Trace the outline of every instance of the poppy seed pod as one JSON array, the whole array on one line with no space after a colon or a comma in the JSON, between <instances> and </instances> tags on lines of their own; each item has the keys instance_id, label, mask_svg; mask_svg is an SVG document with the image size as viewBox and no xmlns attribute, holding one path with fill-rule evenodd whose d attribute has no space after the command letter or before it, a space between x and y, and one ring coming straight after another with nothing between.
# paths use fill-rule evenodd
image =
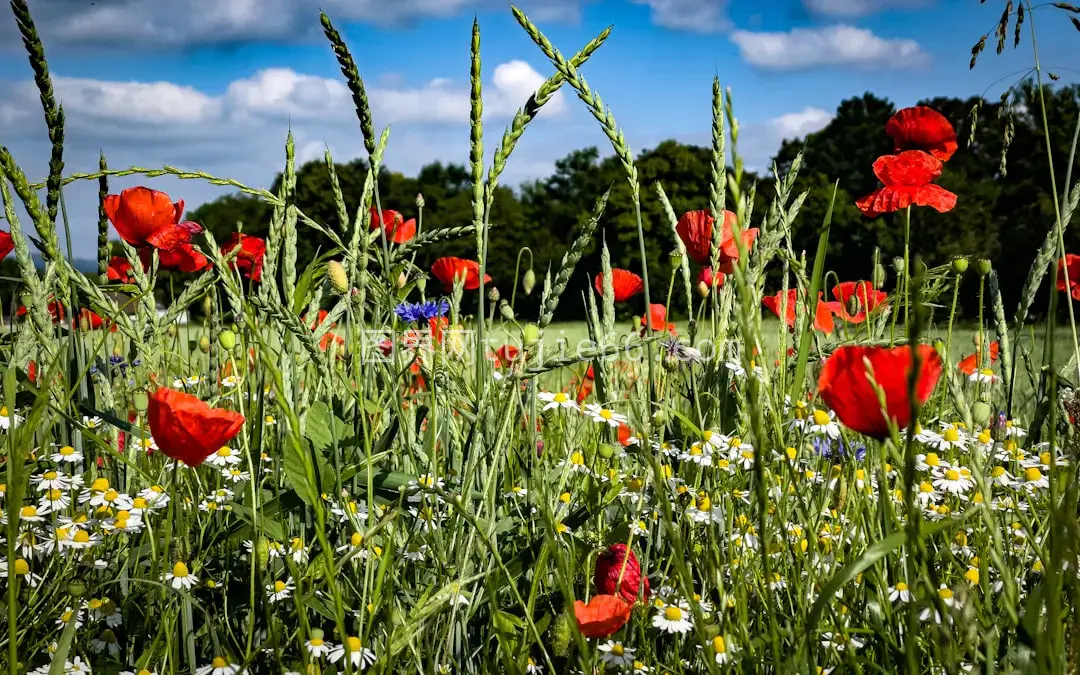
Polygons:
<instances>
[{"instance_id":1,"label":"poppy seed pod","mask_svg":"<svg viewBox=\"0 0 1080 675\"><path fill-rule=\"evenodd\" d=\"M349 285L347 272L340 262L332 260L328 262L327 269L327 276L334 290L340 293L345 293L348 289Z\"/></svg>"},{"instance_id":2,"label":"poppy seed pod","mask_svg":"<svg viewBox=\"0 0 1080 675\"><path fill-rule=\"evenodd\" d=\"M893 266L895 271L899 274L903 274L905 267L904 259L901 257L894 257L893 262Z\"/></svg>"},{"instance_id":3,"label":"poppy seed pod","mask_svg":"<svg viewBox=\"0 0 1080 675\"><path fill-rule=\"evenodd\" d=\"M530 295L536 283L536 275L532 268L529 268L524 274L522 278L522 289L526 295Z\"/></svg>"},{"instance_id":4,"label":"poppy seed pod","mask_svg":"<svg viewBox=\"0 0 1080 675\"><path fill-rule=\"evenodd\" d=\"M522 330L522 336L523 344L527 347L534 345L539 341L540 335L539 327L533 323L527 323Z\"/></svg>"},{"instance_id":5,"label":"poppy seed pod","mask_svg":"<svg viewBox=\"0 0 1080 675\"><path fill-rule=\"evenodd\" d=\"M144 391L136 391L132 396L132 406L139 414L147 412L149 401L149 395Z\"/></svg>"},{"instance_id":6,"label":"poppy seed pod","mask_svg":"<svg viewBox=\"0 0 1080 675\"><path fill-rule=\"evenodd\" d=\"M230 351L234 349L236 345L236 334L231 330L226 329L220 332L218 338L219 343L223 349Z\"/></svg>"},{"instance_id":7,"label":"poppy seed pod","mask_svg":"<svg viewBox=\"0 0 1080 675\"><path fill-rule=\"evenodd\" d=\"M971 406L972 421L979 426L986 427L989 423L992 412L990 404L981 400L973 403Z\"/></svg>"},{"instance_id":8,"label":"poppy seed pod","mask_svg":"<svg viewBox=\"0 0 1080 675\"><path fill-rule=\"evenodd\" d=\"M610 444L600 444L598 451L599 456L604 459L610 459L614 457L615 453L615 448Z\"/></svg>"},{"instance_id":9,"label":"poppy seed pod","mask_svg":"<svg viewBox=\"0 0 1080 675\"><path fill-rule=\"evenodd\" d=\"M66 589L68 594L75 598L83 597L87 591L87 586L85 582L81 580L76 580L68 583Z\"/></svg>"},{"instance_id":10,"label":"poppy seed pod","mask_svg":"<svg viewBox=\"0 0 1080 675\"><path fill-rule=\"evenodd\" d=\"M992 265L990 260L983 258L981 258L976 261L976 269L980 276L984 276L988 275L992 269Z\"/></svg>"},{"instance_id":11,"label":"poppy seed pod","mask_svg":"<svg viewBox=\"0 0 1080 675\"><path fill-rule=\"evenodd\" d=\"M500 302L499 307L500 314L505 320L509 321L513 321L515 317L514 311L505 299Z\"/></svg>"},{"instance_id":12,"label":"poppy seed pod","mask_svg":"<svg viewBox=\"0 0 1080 675\"><path fill-rule=\"evenodd\" d=\"M208 353L210 349L211 344L210 340L208 336L205 335L200 337L199 342L199 349L204 353Z\"/></svg>"},{"instance_id":13,"label":"poppy seed pod","mask_svg":"<svg viewBox=\"0 0 1080 675\"><path fill-rule=\"evenodd\" d=\"M952 259L951 266L953 272L959 275L965 273L969 266L969 259L965 257L960 257Z\"/></svg>"},{"instance_id":14,"label":"poppy seed pod","mask_svg":"<svg viewBox=\"0 0 1080 675\"><path fill-rule=\"evenodd\" d=\"M210 295L205 295L203 298L203 304L202 306L204 315L209 316L212 314L213 308L213 303L212 299Z\"/></svg>"},{"instance_id":15,"label":"poppy seed pod","mask_svg":"<svg viewBox=\"0 0 1080 675\"><path fill-rule=\"evenodd\" d=\"M672 265L676 267L681 265L683 255L677 248L669 253L669 258Z\"/></svg>"}]
</instances>

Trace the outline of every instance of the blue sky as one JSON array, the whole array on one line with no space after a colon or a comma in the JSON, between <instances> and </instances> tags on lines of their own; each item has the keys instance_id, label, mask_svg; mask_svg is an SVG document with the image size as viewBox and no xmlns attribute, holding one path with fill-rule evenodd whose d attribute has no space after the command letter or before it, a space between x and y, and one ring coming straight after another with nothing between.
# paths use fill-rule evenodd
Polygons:
<instances>
[{"instance_id":1,"label":"blue sky","mask_svg":"<svg viewBox=\"0 0 1080 675\"><path fill-rule=\"evenodd\" d=\"M567 57L610 23L616 30L582 72L610 106L636 152L669 138L701 143L708 137L710 84L714 73L733 90L745 161L751 168L764 169L783 138L801 136L824 125L841 99L871 91L904 106L933 95L997 95L1034 62L1026 29L1020 49L995 56L992 43L973 72L968 69L969 49L982 33L992 30L1005 3L999 0L765 0L522 0L520 4ZM332 54L320 35L316 0L30 0L68 118L67 171L93 171L101 149L114 166L171 164L227 176L260 186L268 185L281 167L285 132L292 127L301 159L319 158L326 146L341 160L363 152L350 103ZM409 173L434 160L465 163L467 156L467 90L470 26L475 15L481 24L489 150L515 110L553 69L499 0L321 0L352 48L374 104L376 126L393 128L386 164ZM16 49L14 20L5 11L0 20L0 139L35 180L45 174L48 148L26 61ZM580 103L566 88L527 132L504 177L511 184L548 174L555 160L577 148L595 144L607 153L606 140ZM1047 8L1035 12L1042 63L1067 81L1077 81L1076 73L1067 69L1080 38L1061 11ZM77 184L67 193L78 247L91 255L95 187ZM151 183L194 206L224 192L204 184L166 179ZM141 182L130 179L114 181L117 189Z\"/></svg>"}]
</instances>

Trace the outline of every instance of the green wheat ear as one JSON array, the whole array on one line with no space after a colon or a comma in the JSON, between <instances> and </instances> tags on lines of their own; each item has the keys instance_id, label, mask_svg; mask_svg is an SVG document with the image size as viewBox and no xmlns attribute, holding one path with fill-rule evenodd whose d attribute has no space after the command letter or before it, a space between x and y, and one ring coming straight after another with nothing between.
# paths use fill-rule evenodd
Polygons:
<instances>
[{"instance_id":1,"label":"green wheat ear","mask_svg":"<svg viewBox=\"0 0 1080 675\"><path fill-rule=\"evenodd\" d=\"M330 19L324 12L320 12L320 19L323 27L324 33L331 45L352 96L356 111L360 124L365 148L369 156L373 155L376 150L376 136L371 111L364 84L354 60L344 40L334 27Z\"/></svg>"},{"instance_id":2,"label":"green wheat ear","mask_svg":"<svg viewBox=\"0 0 1080 675\"><path fill-rule=\"evenodd\" d=\"M108 282L109 247L108 239L109 229L109 221L105 209L105 201L109 191L108 177L106 172L108 167L104 153L101 152L99 158L99 169L100 175L98 180L98 272L100 283L104 284Z\"/></svg>"}]
</instances>

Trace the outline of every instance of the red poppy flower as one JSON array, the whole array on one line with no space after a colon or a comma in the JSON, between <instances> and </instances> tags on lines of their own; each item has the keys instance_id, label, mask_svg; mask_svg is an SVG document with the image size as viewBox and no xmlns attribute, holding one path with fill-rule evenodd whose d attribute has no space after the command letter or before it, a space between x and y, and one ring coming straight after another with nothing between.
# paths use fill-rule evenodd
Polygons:
<instances>
[{"instance_id":1,"label":"red poppy flower","mask_svg":"<svg viewBox=\"0 0 1080 675\"><path fill-rule=\"evenodd\" d=\"M887 155L878 158L873 165L874 173L885 186L857 201L856 205L866 217L875 218L883 214L898 211L913 205L930 207L942 213L949 211L955 207L958 198L955 194L931 182L942 173L942 164L940 160L921 150L908 150L896 155Z\"/></svg>"},{"instance_id":2,"label":"red poppy flower","mask_svg":"<svg viewBox=\"0 0 1080 675\"><path fill-rule=\"evenodd\" d=\"M632 444L633 433L630 427L625 423L620 423L618 427L618 437L619 443L626 448Z\"/></svg>"},{"instance_id":3,"label":"red poppy flower","mask_svg":"<svg viewBox=\"0 0 1080 675\"><path fill-rule=\"evenodd\" d=\"M396 244L406 243L415 237L417 229L415 218L404 221L402 214L397 211L389 209L383 209L380 220L379 210L373 207L371 211L371 218L370 229L374 230L378 228L381 222L388 240Z\"/></svg>"},{"instance_id":4,"label":"red poppy flower","mask_svg":"<svg viewBox=\"0 0 1080 675\"><path fill-rule=\"evenodd\" d=\"M867 281L849 282L840 283L832 288L832 296L838 301L835 305L836 312L843 320L853 324L858 324L864 322L868 314L883 304L887 298L887 293L874 288L873 282Z\"/></svg>"},{"instance_id":5,"label":"red poppy flower","mask_svg":"<svg viewBox=\"0 0 1080 675\"><path fill-rule=\"evenodd\" d=\"M901 430L907 428L911 422L908 395L908 379L913 366L913 352L909 345L890 348L858 345L839 346L826 361L818 380L818 391L825 403L835 412L842 423L857 432L880 440L890 435L888 420L893 420ZM930 397L942 373L942 361L936 350L930 345L918 345L921 365L916 391L916 397L921 406ZM872 370L874 380L885 393L885 411L881 409L877 395L868 377L867 363Z\"/></svg>"},{"instance_id":6,"label":"red poppy flower","mask_svg":"<svg viewBox=\"0 0 1080 675\"><path fill-rule=\"evenodd\" d=\"M202 226L192 222L180 222L184 204L183 199L173 203L166 193L143 187L135 187L124 190L119 194L107 195L104 201L104 210L120 237L134 246L150 246L160 249L170 250L183 243L189 242L192 236L202 231Z\"/></svg>"},{"instance_id":7,"label":"red poppy flower","mask_svg":"<svg viewBox=\"0 0 1080 675\"><path fill-rule=\"evenodd\" d=\"M110 332L118 332L118 326L110 319L103 318L95 312L86 308L79 310L78 318L72 321L74 327L84 325L93 331L104 327L109 327Z\"/></svg>"},{"instance_id":8,"label":"red poppy flower","mask_svg":"<svg viewBox=\"0 0 1080 675\"><path fill-rule=\"evenodd\" d=\"M260 282L263 268L263 261L266 250L266 244L264 239L257 237L234 232L229 240L221 249L222 253L227 255L239 246L239 250L233 264L240 271L253 282Z\"/></svg>"},{"instance_id":9,"label":"red poppy flower","mask_svg":"<svg viewBox=\"0 0 1080 675\"><path fill-rule=\"evenodd\" d=\"M886 131L895 143L896 151L911 150L921 150L929 153L942 162L948 161L958 148L956 132L948 119L936 111L926 106L916 106L898 110L886 124Z\"/></svg>"},{"instance_id":10,"label":"red poppy flower","mask_svg":"<svg viewBox=\"0 0 1080 675\"><path fill-rule=\"evenodd\" d=\"M14 248L13 240L9 232L4 231L0 231L0 260L6 257Z\"/></svg>"},{"instance_id":11,"label":"red poppy flower","mask_svg":"<svg viewBox=\"0 0 1080 675\"><path fill-rule=\"evenodd\" d=\"M432 317L428 319L429 327L433 341L437 344L441 344L442 342L444 331L450 323L447 317Z\"/></svg>"},{"instance_id":12,"label":"red poppy flower","mask_svg":"<svg viewBox=\"0 0 1080 675\"><path fill-rule=\"evenodd\" d=\"M440 281L447 292L453 289L455 278L464 278L464 290L478 290L480 284L479 273L479 264L475 261L454 257L443 257L436 260L432 266L431 272L436 279ZM485 283L492 281L490 275L484 274Z\"/></svg>"},{"instance_id":13,"label":"red poppy flower","mask_svg":"<svg viewBox=\"0 0 1080 675\"><path fill-rule=\"evenodd\" d=\"M1068 291L1074 299L1080 300L1080 255L1070 254L1066 254L1064 260L1058 259L1057 276L1057 289L1060 291Z\"/></svg>"},{"instance_id":14,"label":"red poppy flower","mask_svg":"<svg viewBox=\"0 0 1080 675\"><path fill-rule=\"evenodd\" d=\"M708 266L701 268L698 277L698 282L706 284L706 287L713 288L715 282L715 288L723 287L726 277L725 273L721 272L714 274L712 268Z\"/></svg>"},{"instance_id":15,"label":"red poppy flower","mask_svg":"<svg viewBox=\"0 0 1080 675\"><path fill-rule=\"evenodd\" d=\"M685 213L679 220L676 227L677 233L684 244L691 259L700 264L710 263L710 251L712 243L714 219L709 211L699 210ZM728 274L733 273L733 264L738 258L738 244L736 243L734 231L737 223L737 217L735 213L725 210L722 228L719 271ZM758 233L758 228L750 228L742 232L742 244L748 251L754 242Z\"/></svg>"},{"instance_id":16,"label":"red poppy flower","mask_svg":"<svg viewBox=\"0 0 1080 675\"><path fill-rule=\"evenodd\" d=\"M783 303L783 292L778 292L773 296L767 296L762 299L763 305L774 313L777 317L783 318L789 328L794 329L796 314L796 304L798 300L797 289L788 289L786 301L786 315L781 317L781 310ZM814 324L814 329L830 335L834 328L833 314L839 312L838 303L823 301L821 292L819 291Z\"/></svg>"},{"instance_id":17,"label":"red poppy flower","mask_svg":"<svg viewBox=\"0 0 1080 675\"><path fill-rule=\"evenodd\" d=\"M576 400L579 404L585 401L592 392L595 384L594 379L590 377L586 377L581 381L576 394Z\"/></svg>"},{"instance_id":18,"label":"red poppy flower","mask_svg":"<svg viewBox=\"0 0 1080 675\"><path fill-rule=\"evenodd\" d=\"M643 280L640 276L628 270L616 268L611 272L615 302L623 302L640 293L644 290ZM594 282L594 288L598 294L603 295L603 273L595 275Z\"/></svg>"},{"instance_id":19,"label":"red poppy flower","mask_svg":"<svg viewBox=\"0 0 1080 675\"><path fill-rule=\"evenodd\" d=\"M324 351L324 352L328 350L332 344L339 346L343 346L345 342L344 338L343 338L332 331L329 331L324 334L319 343L320 350Z\"/></svg>"},{"instance_id":20,"label":"red poppy flower","mask_svg":"<svg viewBox=\"0 0 1080 675\"><path fill-rule=\"evenodd\" d=\"M596 595L586 604L580 600L575 601L574 608L577 625L582 635L588 638L603 638L612 635L624 626L630 617L632 606L615 595Z\"/></svg>"},{"instance_id":21,"label":"red poppy flower","mask_svg":"<svg viewBox=\"0 0 1080 675\"><path fill-rule=\"evenodd\" d=\"M649 602L650 588L648 577L642 575L640 565L633 551L629 551L624 567L624 560L627 556L627 546L621 542L611 546L598 556L594 574L594 582L599 593L619 596L628 603L633 603L638 597L639 585L643 585L642 601Z\"/></svg>"},{"instance_id":22,"label":"red poppy flower","mask_svg":"<svg viewBox=\"0 0 1080 675\"><path fill-rule=\"evenodd\" d=\"M119 256L113 256L108 263L107 272L107 279L111 282L115 282L127 284L135 283L132 274L132 265L125 257Z\"/></svg>"},{"instance_id":23,"label":"red poppy flower","mask_svg":"<svg viewBox=\"0 0 1080 675\"><path fill-rule=\"evenodd\" d=\"M170 250L158 249L158 262L161 269L190 273L201 271L211 266L209 260L190 243L183 243ZM149 247L141 247L139 251L139 256L144 268L148 269L152 261L153 249Z\"/></svg>"},{"instance_id":24,"label":"red poppy flower","mask_svg":"<svg viewBox=\"0 0 1080 675\"><path fill-rule=\"evenodd\" d=\"M163 453L192 467L197 467L208 457L230 441L238 434L245 420L241 414L229 410L213 408L195 396L163 387L158 389L150 396L147 415L152 436Z\"/></svg>"},{"instance_id":25,"label":"red poppy flower","mask_svg":"<svg viewBox=\"0 0 1080 675\"><path fill-rule=\"evenodd\" d=\"M520 351L516 346L507 344L496 350L493 355L493 361L496 368L500 368L511 365L519 359Z\"/></svg>"},{"instance_id":26,"label":"red poppy flower","mask_svg":"<svg viewBox=\"0 0 1080 675\"><path fill-rule=\"evenodd\" d=\"M661 332L667 330L672 336L677 334L675 323L666 322L666 309L664 305L657 303L650 304L648 315L648 326L651 330ZM642 335L646 334L646 316L640 317L640 324L642 327Z\"/></svg>"},{"instance_id":27,"label":"red poppy flower","mask_svg":"<svg viewBox=\"0 0 1080 675\"><path fill-rule=\"evenodd\" d=\"M963 358L957 365L958 369L965 375L973 375L979 367L979 362L982 357L982 351L979 350L974 353ZM989 346L990 364L998 360L1000 351L1000 346L998 341L993 341Z\"/></svg>"},{"instance_id":28,"label":"red poppy flower","mask_svg":"<svg viewBox=\"0 0 1080 675\"><path fill-rule=\"evenodd\" d=\"M47 310L51 316L54 323L58 323L65 318L65 309L63 304L51 299L47 306ZM23 317L27 315L29 309L25 306L19 306L15 313L17 317Z\"/></svg>"}]
</instances>

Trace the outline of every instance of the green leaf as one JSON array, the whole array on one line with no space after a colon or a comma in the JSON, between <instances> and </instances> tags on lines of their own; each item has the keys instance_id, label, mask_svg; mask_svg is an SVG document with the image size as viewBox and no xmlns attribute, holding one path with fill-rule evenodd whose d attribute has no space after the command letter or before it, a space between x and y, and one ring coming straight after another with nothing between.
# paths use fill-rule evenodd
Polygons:
<instances>
[{"instance_id":1,"label":"green leaf","mask_svg":"<svg viewBox=\"0 0 1080 675\"><path fill-rule=\"evenodd\" d=\"M351 435L351 429L346 423L335 416L325 402L320 401L313 404L307 413L305 427L305 436L317 451L323 451L332 447L336 441L340 446L344 439Z\"/></svg>"},{"instance_id":2,"label":"green leaf","mask_svg":"<svg viewBox=\"0 0 1080 675\"><path fill-rule=\"evenodd\" d=\"M318 494L310 464L310 457L304 455L305 451L301 443L294 440L286 451L284 459L284 471L287 479L296 493L307 505L311 506L315 504Z\"/></svg>"}]
</instances>

